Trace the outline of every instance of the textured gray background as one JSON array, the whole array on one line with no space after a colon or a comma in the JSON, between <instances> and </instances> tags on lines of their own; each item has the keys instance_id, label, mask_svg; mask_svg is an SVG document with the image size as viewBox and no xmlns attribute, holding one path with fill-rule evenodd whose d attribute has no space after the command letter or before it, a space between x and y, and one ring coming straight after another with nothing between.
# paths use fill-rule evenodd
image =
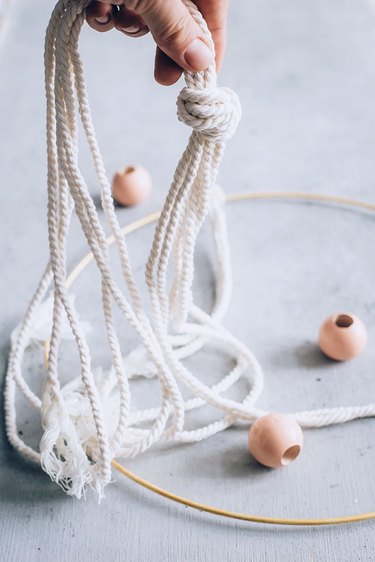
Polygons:
<instances>
[{"instance_id":1,"label":"textured gray background","mask_svg":"<svg viewBox=\"0 0 375 562\"><path fill-rule=\"evenodd\" d=\"M219 179L227 191L287 189L344 194L373 200L375 169L375 8L370 0L286 0L255 0L231 3L228 52L220 83L235 88L243 103L243 119L237 134L229 144ZM316 407L365 403L374 399L374 259L375 222L371 216L317 206L260 202L230 205L228 211L235 272L235 292L226 325L253 348L264 366L267 384L259 405L272 410L290 411ZM9 446L2 431L0 458L0 560L15 562L108 560L229 561L334 561L375 560L374 523L345 527L300 529L265 527L222 520L169 503L135 486L116 474L100 507L92 497L80 502L66 497L40 470L24 464ZM300 460L283 471L262 470L246 452L246 429L232 429L198 445L151 451L128 465L160 485L212 504L249 512L285 516L325 516L374 510L374 420L362 420L343 426L305 432L306 446ZM44 30L52 5L46 0L17 2L0 50L1 263L1 374L5 371L11 329L20 320L47 258L44 114L42 48ZM85 29L82 46L94 119L109 173L128 162L140 162L151 170L156 185L151 200L141 208L118 211L124 224L159 207L187 137L187 130L176 121L174 104L180 85L167 89L154 84L152 77L152 43L149 37L132 42L118 33L100 35ZM348 365L335 365L324 359L315 347L316 334L322 318L340 308L356 311L370 327L370 344L365 354ZM197 299L208 304L212 279L208 246L202 241L198 257ZM93 278L86 273L77 284L77 294L81 292L82 316L95 321ZM137 271L142 274L142 260L150 242L151 228L132 236L131 246ZM20 430L32 440L38 437L34 414L25 410L20 415ZM85 253L85 243L75 235L70 246L71 266ZM225 359L214 361L209 353L194 365L206 365L213 380ZM81 163L95 197L97 191L89 161L84 150ZM30 363L30 376L40 379L39 355ZM96 344L95 361L106 361L103 349Z\"/></svg>"}]
</instances>

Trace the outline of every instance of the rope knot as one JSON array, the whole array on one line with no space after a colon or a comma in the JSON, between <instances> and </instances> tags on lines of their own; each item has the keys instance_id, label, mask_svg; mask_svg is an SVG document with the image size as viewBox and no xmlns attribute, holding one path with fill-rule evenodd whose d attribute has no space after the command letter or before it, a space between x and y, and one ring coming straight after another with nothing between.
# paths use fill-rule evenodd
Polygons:
<instances>
[{"instance_id":1,"label":"rope knot","mask_svg":"<svg viewBox=\"0 0 375 562\"><path fill-rule=\"evenodd\" d=\"M184 86L179 95L177 101L177 114L180 121L191 127L196 131L201 133L206 140L214 142L223 142L232 137L240 120L241 114L241 107L239 99L236 93L232 90L228 88L206 88L198 90Z\"/></svg>"}]
</instances>

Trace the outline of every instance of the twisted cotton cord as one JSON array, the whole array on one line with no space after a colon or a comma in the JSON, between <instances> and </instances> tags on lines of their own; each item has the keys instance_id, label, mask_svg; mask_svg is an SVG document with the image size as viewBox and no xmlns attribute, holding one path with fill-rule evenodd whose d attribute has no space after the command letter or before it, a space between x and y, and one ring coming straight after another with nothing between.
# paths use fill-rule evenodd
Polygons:
<instances>
[{"instance_id":1,"label":"twisted cotton cord","mask_svg":"<svg viewBox=\"0 0 375 562\"><path fill-rule=\"evenodd\" d=\"M111 449L105 427L97 388L92 375L90 355L85 335L80 329L77 312L65 289L66 262L65 247L71 207L70 196L91 250L103 277L102 284L103 308L114 368L120 390L120 412L118 426L113 440L118 448L124 435L127 424L124 420L129 410L129 397L122 367L119 360L119 346L112 319L111 296L138 333L160 372L159 376L163 392L163 400L152 430L138 432L142 439L128 448L128 456L137 454L161 438L170 412L169 399L171 395L176 417L175 424L164 433L163 438L171 438L182 430L185 405L165 358L163 349L158 348L158 335L154 335L141 307L136 288L132 278L131 267L109 195L109 186L105 176L90 117L80 62L76 48L86 2L71 2L62 1L54 12L46 37L46 78L49 179L49 233L55 290L51 341L49 347L48 374L41 412L45 431L41 441L41 462L45 470L69 492L79 495L87 483L94 485L100 495L110 476L109 468ZM58 378L58 357L63 309L69 319L79 352L83 382L90 404L99 444L99 451L92 449L91 453L99 465L93 467L86 456L84 444L79 442L79 436L66 413L66 409ZM135 310L131 309L111 277L106 241L91 199L78 169L76 133L77 128L72 87L75 83L79 109L101 187L103 206L119 247L122 268ZM200 141L193 139L186 153L186 163L180 167L180 180L175 189L175 209L184 210L180 202L199 212L196 193L199 182L195 184L195 207L187 199L188 189L181 190L182 183L190 187L185 177L195 153L197 170L191 176L191 185L199 171ZM198 334L187 337L182 334L186 346L179 349L182 354L201 348L206 338ZM206 168L200 175L209 183L208 166L213 157L206 157L214 149L210 146L201 160ZM225 383L214 388L223 390L239 379L242 368L234 370L235 376L225 377ZM189 408L203 405L199 400L190 402ZM159 297L163 303L167 302L159 284ZM71 465L72 474L66 473L67 457ZM204 86L204 80L197 76L196 83ZM205 215L205 210L198 218L198 226ZM206 75L211 79L214 73L211 69ZM206 195L204 209L209 204Z\"/></svg>"},{"instance_id":2,"label":"twisted cotton cord","mask_svg":"<svg viewBox=\"0 0 375 562\"><path fill-rule=\"evenodd\" d=\"M52 267L54 273L55 301L60 301L54 308L52 335L50 344L46 390L44 394L45 406L41 411L43 424L45 430L40 444L42 464L46 471L65 488L71 488L71 492L78 495L83 487L92 481L101 494L101 481L108 482L111 476L110 465L111 458L106 430L102 420L101 405L92 375L90 354L88 346L80 325L77 314L65 288L66 265L65 245L59 246L56 234L56 228L59 210L61 219L64 220L64 206L58 209L57 202L59 185L51 181L49 188L49 209L48 220ZM70 323L77 345L81 366L81 372L91 406L101 452L101 459L97 466L92 467L88 461L74 429L67 414L60 388L58 376L58 350L60 336L62 307L64 308ZM56 59L55 87L57 160L68 184L69 180L67 172L63 164L69 158L67 147L62 145L61 136L64 132L61 126L62 116L67 114L67 128L70 133L72 145L76 148L76 131L75 116L68 110L72 108L63 101L63 92L71 78L67 72L62 81L58 62ZM60 43L65 31L64 26L60 26L56 34L56 54L62 49ZM67 8L60 19L72 21L74 16ZM50 146L50 150L54 153L54 147ZM95 477L98 470L99 478Z\"/></svg>"},{"instance_id":3,"label":"twisted cotton cord","mask_svg":"<svg viewBox=\"0 0 375 562\"><path fill-rule=\"evenodd\" d=\"M78 51L78 40L88 0L60 0L53 12L46 35L45 56L47 111L48 183L48 227L51 259L21 325L13 338L5 391L6 426L10 441L22 455L41 464L46 472L70 494L80 497L88 486L94 487L100 498L111 477L111 463L114 456L134 457L159 441L191 442L201 440L227 428L238 420L252 421L265 413L255 406L263 387L263 372L253 353L222 326L221 321L229 303L231 288L231 267L222 193L216 184L219 165L223 155L226 140L233 135L241 115L238 98L230 89L217 87L214 63L203 73L185 74L186 83L177 100L178 118L193 129L186 149L179 162L156 229L146 269L146 283L151 301L152 324L146 315L134 277L125 236L117 220L107 178L92 122L82 66ZM111 367L100 383L94 375L88 342L66 283L66 248L71 214L73 207L101 277L102 306L106 333L111 359ZM31 337L32 323L47 292L53 275L54 295L52 327L48 350L46 382L42 400L33 393L22 375L22 360ZM192 290L195 246L202 225L208 214L211 218L216 264L216 294L212 311L208 313L194 305ZM196 352L209 341L215 341L229 350L235 361L234 367L212 386L206 385L204 373L193 374L181 361ZM157 376L161 392L160 406L144 410L132 410L128 366L132 354L138 359L141 374L151 367L152 376ZM112 233L111 242L107 239L85 181L79 169L77 139L77 108L97 175L105 219ZM40 412L44 431L40 444L40 453L30 448L17 435L15 403L16 386ZM69 322L80 358L81 376L61 387L59 375L59 352L65 316ZM292 414L304 427L320 426L375 414L375 405L354 408L339 408ZM140 339L141 347L123 358L113 315L115 305ZM221 418L189 431L185 429L185 414L208 404L224 413ZM116 245L124 284L129 300L114 280L108 247L113 241ZM248 391L241 401L229 399L222 395L243 378L247 381ZM187 7L211 45L212 40L202 16L194 4L186 0ZM114 392L119 399L111 420L106 417L106 403ZM193 396L184 400L178 383L182 383ZM170 264L174 268L171 289L167 281Z\"/></svg>"},{"instance_id":4,"label":"twisted cotton cord","mask_svg":"<svg viewBox=\"0 0 375 562\"><path fill-rule=\"evenodd\" d=\"M29 341L28 335L33 318L39 306L46 294L50 284L52 276L51 265L48 264L36 291L31 301L25 316L19 328L11 349L5 388L5 419L9 438L14 447L27 458L40 462L40 455L30 447L26 446L18 436L16 424L16 411L14 406L15 396L15 383L29 402L39 410L41 406L41 400L36 396L32 392L22 377L22 358ZM54 47L54 42L53 35L56 29L61 16L65 8L65 2L62 2L54 8L50 19L49 28L53 33L47 35L46 43L48 44L48 50L52 51Z\"/></svg>"},{"instance_id":5,"label":"twisted cotton cord","mask_svg":"<svg viewBox=\"0 0 375 562\"><path fill-rule=\"evenodd\" d=\"M192 119L187 123L198 128L192 132L188 147L176 169L188 167L188 172L181 182L179 175L175 179L158 224L146 271L146 278L150 293L157 333L170 363L176 373L193 392L224 408L228 405L193 376L177 361L173 349L166 336L169 313L169 302L167 298L167 271L174 240L180 245L176 253L181 256L176 265L175 285L172 289L172 300L178 291L179 304L183 309L183 318L187 315L191 302L191 285L193 277L193 254L197 235L208 210L209 197L216 179L217 170L223 151L223 139L233 134L235 118L230 122L227 117L220 121L220 116L215 119L214 114L206 123L206 131L202 119ZM211 68L203 78L195 81L189 75L188 79L191 86L204 88L204 101L208 103L215 99L216 91L210 93L209 86L214 87L216 83ZM178 103L182 120L188 115L190 119L189 107L185 107L186 97ZM220 99L214 108L219 115ZM193 155L189 150L192 144L195 149ZM182 231L186 238L182 243ZM229 89L224 93L229 96ZM203 23L203 27L206 33L207 29ZM192 195L188 199L189 190ZM240 112L237 108L237 118ZM181 277L177 276L181 270ZM184 108L184 114L180 108Z\"/></svg>"},{"instance_id":6,"label":"twisted cotton cord","mask_svg":"<svg viewBox=\"0 0 375 562\"><path fill-rule=\"evenodd\" d=\"M214 248L216 268L215 283L215 299L211 313L211 316L220 322L228 308L230 300L232 285L232 276L230 252L227 234L227 229L224 205L225 198L224 193L217 184L215 188L216 192L211 201L210 214L212 234L214 242ZM176 356L181 360L195 353L204 345L205 341L202 337L197 337L186 334L180 334L169 337L170 342L174 348ZM174 283L170 296L172 311L173 309L173 302L177 297L177 290L178 286ZM179 275L175 265L174 273L176 277Z\"/></svg>"},{"instance_id":7,"label":"twisted cotton cord","mask_svg":"<svg viewBox=\"0 0 375 562\"><path fill-rule=\"evenodd\" d=\"M156 318L160 318L159 313L163 309L157 296L164 302L164 312L167 308L166 289L166 269L168 262L168 251L170 251L170 245L169 240L173 237L174 231L173 216L167 227L165 224L167 214L164 207L154 240L154 246L151 252L149 261L147 265L147 272L149 276L147 279L151 295L152 301L155 306L154 311ZM164 261L159 267L159 272L162 271L162 275L157 286L159 292L158 296L153 282L152 273L152 269L154 262L155 255L161 246L160 240L161 236L160 233L163 229L166 235L163 243L163 247L161 253L164 257ZM197 379L190 378L190 390L200 393L202 389L206 389L206 386L201 384L198 385L194 384ZM190 164L189 168L190 174L186 183L188 188L192 178L196 172L196 168ZM173 370L180 369L180 365L172 359ZM171 346L166 343L167 350L169 347L170 355L173 356L173 350ZM223 402L217 396L215 404L223 405ZM170 198L167 198L166 206L170 208ZM180 201L184 198L180 188L179 194L180 196ZM172 198L176 187L172 184ZM190 376L186 369L181 369L189 376ZM201 153L197 151L197 160ZM164 315L164 322L167 320ZM182 162L184 166L184 156Z\"/></svg>"},{"instance_id":8,"label":"twisted cotton cord","mask_svg":"<svg viewBox=\"0 0 375 562\"><path fill-rule=\"evenodd\" d=\"M99 238L102 246L105 245L104 235L101 231L101 227L96 219L95 210L91 199L86 193L88 189L84 186L85 192L85 205L80 209L79 204L76 208L79 217L86 209L90 214L90 218L94 223L94 227L96 230L96 234ZM107 259L102 256L95 245L90 235L84 222L81 221L89 244L94 254L98 264L105 278L110 277L109 273L105 271ZM67 151L72 159L70 163L72 167L70 171L74 176L71 186L73 190L80 186L84 185L82 178L80 176L75 162L74 161L74 155L70 154L69 147L69 142L67 142ZM155 422L155 434L154 439L157 439L163 429L167 416L169 410L169 406L165 398L164 400L164 414L156 424ZM125 304L125 313L129 315L130 313L130 322L134 318L134 314L129 308L126 302L123 298L120 305L124 309L124 302ZM142 448L151 444L149 438ZM60 123L62 130L64 130L64 124ZM112 280L108 284L113 285ZM120 293L115 294L115 298Z\"/></svg>"},{"instance_id":9,"label":"twisted cotton cord","mask_svg":"<svg viewBox=\"0 0 375 562\"><path fill-rule=\"evenodd\" d=\"M164 334L160 332L160 327L163 323L158 324L160 340L163 342L165 352L176 375L180 377L193 393L197 394L214 405L216 405L226 410L230 408L236 407L233 401L227 401L217 395L209 389L188 371L177 359L170 344ZM163 247L161 253L161 259L158 266L159 276L157 281L159 290L165 302L166 284L166 272L171 244L170 240L174 235L173 223L170 223L168 230L167 228ZM149 288L155 305L154 313L157 318L162 314L162 307L156 297L155 285L150 274L148 280ZM152 271L153 261L154 256L151 251L148 267L148 272ZM243 414L243 408L239 406L238 413L239 415ZM159 224L161 224L165 214L162 212ZM261 370L257 365L257 372L261 377ZM207 152L211 152L212 148L210 145ZM210 333L211 338L214 335ZM192 267L191 261L190 266Z\"/></svg>"},{"instance_id":10,"label":"twisted cotton cord","mask_svg":"<svg viewBox=\"0 0 375 562\"><path fill-rule=\"evenodd\" d=\"M375 415L375 405L371 404L363 407L357 407L333 408L316 411L298 413L293 415L300 422L303 427L319 427L347 421L361 417L367 417ZM336 198L329 196L315 196L303 195L303 197L309 199L335 202L341 204L360 206L367 208L372 209L371 205L363 204L359 202ZM276 194L243 194L232 197L235 199L254 198L259 197L261 198L276 197L278 198L283 197L297 198L301 199L302 195L298 194ZM267 411L259 411L258 415L264 415Z\"/></svg>"},{"instance_id":11,"label":"twisted cotton cord","mask_svg":"<svg viewBox=\"0 0 375 562\"><path fill-rule=\"evenodd\" d=\"M154 319L159 337L171 366L176 374L189 388L194 393L224 409L228 407L228 403L209 389L196 378L176 359L176 355L166 336L169 313L169 302L167 298L167 269L174 242L177 240L174 286L172 290L172 298L177 302L180 309L180 324L187 315L192 302L191 287L194 272L193 257L196 238L208 210L210 195L215 184L217 171L223 152L223 141L232 135L240 115L238 99L226 89L225 97L235 99L232 105L227 103L228 113L221 111L224 95L217 92L214 73L211 68L197 78L187 75L188 87L193 88L196 95L189 106L189 88L183 90L179 97L178 104L179 118L195 128L188 143L196 148L193 154L185 153L177 168L186 167L186 160L190 155L189 172L179 186L172 184L171 192L172 198L168 197L160 218L147 267L147 280L153 306ZM196 111L197 101L200 97L202 102L201 117ZM209 36L205 23L201 22L203 31ZM196 18L196 8L191 7ZM261 377L261 371L257 368L257 372ZM202 88L202 93L196 88ZM185 195L190 192L190 196Z\"/></svg>"},{"instance_id":12,"label":"twisted cotton cord","mask_svg":"<svg viewBox=\"0 0 375 562\"><path fill-rule=\"evenodd\" d=\"M40 463L40 454L25 443L19 436L17 428L17 414L15 406L16 384L28 402L38 410L41 406L41 400L32 392L22 376L22 359L25 351L29 343L29 332L33 317L46 294L52 278L50 264L48 264L35 293L29 305L24 318L17 331L17 333L12 342L5 383L4 396L4 403L5 421L8 438L13 447L25 458L35 462Z\"/></svg>"},{"instance_id":13,"label":"twisted cotton cord","mask_svg":"<svg viewBox=\"0 0 375 562\"><path fill-rule=\"evenodd\" d=\"M202 155L201 165L198 171L196 180L193 185L187 207L182 220L176 233L177 244L177 250L175 253L175 269L177 273L174 280L174 285L172 288L172 295L174 299L172 311L174 315L174 324L177 328L185 321L188 316L193 299L192 290L192 283L194 276L194 262L193 262L195 243L202 224L208 212L209 202L213 186L211 175L206 171L212 167L212 158L214 147L210 144L204 148ZM163 282L166 283L166 271L159 268L158 271L159 278L162 274L164 278ZM170 256L167 252L164 257L164 263L168 264Z\"/></svg>"},{"instance_id":14,"label":"twisted cotton cord","mask_svg":"<svg viewBox=\"0 0 375 562\"><path fill-rule=\"evenodd\" d=\"M67 314L77 341L82 368L82 378L89 378L91 374L90 360L88 347L80 328L77 316L67 294L64 290L66 257L63 243L59 249L56 237L56 225L58 218L58 210L61 214L61 220L64 220L64 206L57 208L58 186L54 180L52 172L49 191L49 226L51 253L53 264L55 287L55 299L61 299L60 308L55 306L49 358L49 381L58 403L53 410L51 403L47 403L42 412L42 417L45 427L45 432L42 438L40 447L42 452L44 466L47 471L54 478L64 482L61 476L61 472L67 464L66 459L66 446L61 456L61 439L60 433L62 429L59 425L65 424L69 418L66 414L58 382L57 363L60 327L61 323L61 305L63 305ZM68 457L70 462L74 463L77 457L82 461L83 457L79 442L74 430L69 426L68 431L68 437L63 439L64 444L73 445L72 452ZM99 432L103 455L107 460L107 467L102 468L102 475L108 480L110 476L110 468L107 441L103 427L99 427ZM57 72L55 79L56 119L59 113L65 111L64 104L59 104L63 87ZM49 150L60 162L65 156L59 142L59 135L57 135L57 156L54 147L55 141L49 142ZM72 135L72 141L76 146L76 127L74 115L70 115L68 119L68 125ZM100 407L99 402L94 390L90 389L89 394L95 416ZM59 454L64 460L58 459L55 451L57 439L59 440L60 450ZM79 483L77 487L82 488L81 479L82 475L78 474ZM46 80L48 84L48 62L46 68ZM69 13L65 10L62 19L68 17ZM72 490L74 494L75 486L73 478ZM82 473L83 469L79 467L78 472ZM48 398L47 391L43 397ZM60 35L57 31L57 41ZM67 80L71 79L67 75Z\"/></svg>"},{"instance_id":15,"label":"twisted cotton cord","mask_svg":"<svg viewBox=\"0 0 375 562\"><path fill-rule=\"evenodd\" d=\"M375 411L374 405L354 408L346 407L348 408L337 408L315 411L304 413L294 415L298 417L298 421L305 427L319 427L323 425L329 425L333 423L338 423L342 421L348 421L357 417L364 417L373 416ZM259 415L263 415L267 411L259 411ZM281 194L274 194L275 197L279 197ZM267 197L267 195L262 195L262 197ZM324 200L323 196L319 197ZM322 414L325 418L321 418ZM249 194L248 197L253 196ZM246 197L243 195L239 197ZM273 194L269 195L273 197Z\"/></svg>"},{"instance_id":16,"label":"twisted cotton cord","mask_svg":"<svg viewBox=\"0 0 375 562\"><path fill-rule=\"evenodd\" d=\"M169 318L169 303L166 284L166 271L168 264L166 257L171 251L171 243L178 226L177 218L183 215L186 205L186 197L195 179L198 170L203 148L192 135L189 140L187 148L179 161L173 181L157 225L149 257L146 266L146 280L152 305L154 324L158 325L156 329L166 331ZM159 273L159 278L156 278L156 269Z\"/></svg>"},{"instance_id":17,"label":"twisted cotton cord","mask_svg":"<svg viewBox=\"0 0 375 562\"><path fill-rule=\"evenodd\" d=\"M54 362L51 361L50 363L52 364ZM54 144L52 141L52 146ZM48 64L46 67L48 68ZM52 348L53 350L53 346L52 344Z\"/></svg>"},{"instance_id":18,"label":"twisted cotton cord","mask_svg":"<svg viewBox=\"0 0 375 562\"><path fill-rule=\"evenodd\" d=\"M342 423L356 419L375 416L375 404L364 405L366 406L330 408L289 414L296 419L303 427L321 427L339 423ZM371 211L375 211L375 206L364 202L326 195L322 195L280 192L273 193L245 193L229 196L229 200L258 199L291 199L334 203L338 205L345 205L350 207L367 209ZM143 225L148 224L156 218L153 214L144 219L127 227L125 230L130 232ZM134 413L134 419L146 419L147 414L151 418L157 414L157 409L151 409ZM267 410L257 410L257 417L266 414ZM196 313L199 317L202 313L201 309L197 309L191 313ZM185 403L186 412L189 408L190 400Z\"/></svg>"},{"instance_id":19,"label":"twisted cotton cord","mask_svg":"<svg viewBox=\"0 0 375 562\"><path fill-rule=\"evenodd\" d=\"M332 408L303 412L291 415L296 418L303 427L320 427L348 421L359 418L375 416L375 404L368 404L370 405L355 407ZM333 196L323 195L277 192L275 193L245 193L229 196L229 200L258 199L291 199L334 203L338 205L346 205L351 207L367 209L371 211L375 211L375 205L362 202ZM155 220L155 215L150 216L127 227L125 231L130 232L141 226ZM152 410L134 413L134 417L142 416L147 413L152 414ZM203 312L198 309L191 312L201 316ZM268 412L259 410L258 416L263 415ZM186 401L185 406L187 411L190 401ZM75 275L71 275L70 278L74 279ZM77 270L81 270L80 265ZM153 414L156 415L156 409Z\"/></svg>"},{"instance_id":20,"label":"twisted cotton cord","mask_svg":"<svg viewBox=\"0 0 375 562\"><path fill-rule=\"evenodd\" d=\"M120 399L119 404L119 414L117 427L115 433L111 439L111 448L113 452L117 451L119 443L124 439L128 423L128 416L130 409L130 390L127 378L125 374L120 345L118 336L115 329L112 310L112 300L110 288L105 280L102 280L102 300L107 336L111 353L112 362L117 378ZM82 78L80 70L80 62L77 58L76 49L81 25L83 21L77 18L72 29L72 40L68 45L70 62L73 66L75 71L74 78L76 91L81 91L84 87L82 84ZM98 151L96 151L94 160L96 172L101 183L106 182L105 173L101 158L96 155ZM90 113L85 104L81 103L81 97L78 96L81 118L85 126L88 119L90 122ZM138 292L133 281L131 288L131 295L134 305L138 310L140 300ZM86 133L91 142L89 147L95 146L95 137L94 132L85 127ZM131 273L127 269L126 272L131 282ZM104 208L108 200L101 199Z\"/></svg>"},{"instance_id":21,"label":"twisted cotton cord","mask_svg":"<svg viewBox=\"0 0 375 562\"><path fill-rule=\"evenodd\" d=\"M117 227L117 230L120 230L119 226L117 222L117 219L113 219L115 220L115 224L114 225L112 221L111 227L112 225L114 231ZM111 211L112 213L111 218L115 217L113 209L113 203L111 198ZM84 123L85 130L88 131L89 129L88 125ZM177 389L178 394L177 399L180 400L180 395L178 389ZM78 91L78 96L80 99L80 94L83 93ZM92 148L94 145L94 150L95 150L95 146L92 142L91 146ZM183 413L183 409L181 407L179 411ZM85 114L84 113L81 109L81 114ZM172 380L172 385L174 382L172 378ZM142 317L145 317L144 313ZM149 325L147 322L147 326L149 327ZM181 425L182 425L180 421L179 423ZM177 400L175 400L176 404ZM178 428L179 427L175 428L178 429ZM176 384L175 387L176 389Z\"/></svg>"}]
</instances>

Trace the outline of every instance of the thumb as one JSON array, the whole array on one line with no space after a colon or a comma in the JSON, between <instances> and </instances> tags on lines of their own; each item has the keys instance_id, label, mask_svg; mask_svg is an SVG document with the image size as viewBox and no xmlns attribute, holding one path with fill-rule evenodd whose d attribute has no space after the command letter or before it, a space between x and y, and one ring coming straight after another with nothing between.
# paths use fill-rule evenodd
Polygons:
<instances>
[{"instance_id":1,"label":"thumb","mask_svg":"<svg viewBox=\"0 0 375 562\"><path fill-rule=\"evenodd\" d=\"M181 0L123 0L125 7L137 13L146 24L161 50L185 70L198 71L206 69L214 57L214 53L208 45L200 28L194 20Z\"/></svg>"}]
</instances>

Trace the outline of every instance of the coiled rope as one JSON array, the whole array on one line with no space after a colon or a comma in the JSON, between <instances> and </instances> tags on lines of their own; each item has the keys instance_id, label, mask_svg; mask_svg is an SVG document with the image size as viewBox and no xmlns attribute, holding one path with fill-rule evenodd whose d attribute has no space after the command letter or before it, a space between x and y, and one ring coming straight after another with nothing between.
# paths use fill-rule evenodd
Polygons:
<instances>
[{"instance_id":1,"label":"coiled rope","mask_svg":"<svg viewBox=\"0 0 375 562\"><path fill-rule=\"evenodd\" d=\"M214 64L201 73L185 73L186 84L177 100L178 118L193 129L186 148L177 166L172 183L158 221L146 268L146 284L151 304L151 316L147 315L133 272L126 239L116 217L110 188L92 122L81 60L78 51L78 41L88 0L59 0L52 14L45 40L45 81L47 104L48 194L48 224L50 259L23 320L13 335L5 391L5 416L8 438L22 456L36 462L70 495L81 497L89 486L102 498L104 487L110 482L112 462L116 458L129 458L140 454L160 441L191 442L203 440L229 427L238 420L253 421L266 412L255 407L263 387L263 372L253 353L224 328L221 322L229 304L231 289L231 268L224 209L224 196L217 184L217 175L226 140L234 134L241 112L237 95L229 89L217 87ZM92 363L89 342L74 301L66 286L67 266L67 241L72 213L76 214L99 273L103 314L111 366L100 378ZM215 302L210 314L199 307L193 301L194 251L200 228L209 214L211 220L216 262L216 287ZM47 371L42 396L37 396L25 380L22 369L24 355L33 338L33 327L52 287L52 324L49 337ZM121 283L115 280L107 238L78 163L78 114L81 121L96 173L104 216L114 241L121 270ZM205 382L205 373L190 371L184 363L185 359L202 348L209 341L216 341L233 355L235 366L218 382L210 387ZM375 415L375 404L364 406L296 412L293 416L303 427L317 427ZM15 401L17 388L40 413L43 434L37 451L18 436ZM134 374L157 378L161 392L160 405L154 408L133 409L129 381ZM80 362L80 373L65 385L61 384L60 350L66 321L72 331ZM186 413L209 404L222 412L222 417L194 430L185 429ZM139 338L139 346L124 358L114 317L114 307ZM248 383L247 393L239 402L224 395L243 377ZM194 4L186 0L188 9L201 28L208 42L212 40L204 20ZM191 398L183 399L182 389L190 391ZM108 404L115 405L108 416Z\"/></svg>"}]
</instances>

